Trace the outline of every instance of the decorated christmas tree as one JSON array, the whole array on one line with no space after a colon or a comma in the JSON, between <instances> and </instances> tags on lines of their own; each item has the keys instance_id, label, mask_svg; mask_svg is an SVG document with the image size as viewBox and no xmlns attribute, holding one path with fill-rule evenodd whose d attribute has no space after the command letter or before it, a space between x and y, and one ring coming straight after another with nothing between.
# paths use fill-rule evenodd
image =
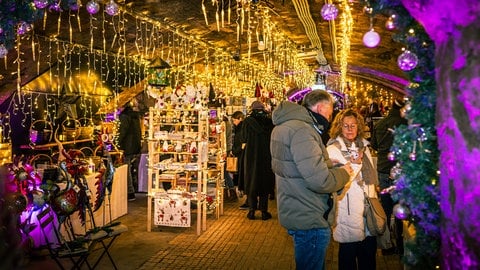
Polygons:
<instances>
[{"instance_id":1,"label":"decorated christmas tree","mask_svg":"<svg viewBox=\"0 0 480 270\"><path fill-rule=\"evenodd\" d=\"M420 24L412 18L408 11L404 8L400 1L392 1L382 0L365 2L373 9L373 14L383 14L391 17L393 13L395 20L385 27L393 29L393 39L405 45L406 50L398 58L399 68L406 72L410 82L406 90L409 101L406 108L407 112L408 126L400 126L394 130L394 141L389 158L398 162L394 169L396 188L391 195L398 203L394 208L394 213L397 218L404 219L409 226L409 232L414 234L412 238L405 243L405 251L403 262L413 269L434 269L440 265L440 245L441 241L440 228L440 209L439 172L438 165L439 155L435 125L436 90L434 56L435 48L434 44Z\"/></svg>"}]
</instances>

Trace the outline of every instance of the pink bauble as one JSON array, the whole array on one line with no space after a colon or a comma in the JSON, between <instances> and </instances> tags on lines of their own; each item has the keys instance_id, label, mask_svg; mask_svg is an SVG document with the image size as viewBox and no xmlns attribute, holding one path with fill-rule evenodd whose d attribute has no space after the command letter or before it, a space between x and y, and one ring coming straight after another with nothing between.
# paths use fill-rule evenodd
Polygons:
<instances>
[{"instance_id":1,"label":"pink bauble","mask_svg":"<svg viewBox=\"0 0 480 270\"><path fill-rule=\"evenodd\" d=\"M49 10L52 12L60 12L62 10L60 6L60 3L56 2L54 3L49 6Z\"/></svg>"},{"instance_id":2,"label":"pink bauble","mask_svg":"<svg viewBox=\"0 0 480 270\"><path fill-rule=\"evenodd\" d=\"M377 46L380 42L380 35L372 29L371 30L365 33L363 37L363 42L366 47L372 48Z\"/></svg>"},{"instance_id":3,"label":"pink bauble","mask_svg":"<svg viewBox=\"0 0 480 270\"><path fill-rule=\"evenodd\" d=\"M404 71L410 71L414 69L418 63L418 57L413 53L408 50L405 51L405 52L400 55L397 59L397 63L400 69Z\"/></svg>"},{"instance_id":4,"label":"pink bauble","mask_svg":"<svg viewBox=\"0 0 480 270\"><path fill-rule=\"evenodd\" d=\"M408 218L410 216L411 212L409 208L405 206L400 204L396 204L393 208L393 212L396 218L397 217L399 219L404 220Z\"/></svg>"},{"instance_id":5,"label":"pink bauble","mask_svg":"<svg viewBox=\"0 0 480 270\"><path fill-rule=\"evenodd\" d=\"M18 26L17 30L17 34L22 35L23 35L30 31L31 29L31 25L29 23L25 22L21 22Z\"/></svg>"},{"instance_id":6,"label":"pink bauble","mask_svg":"<svg viewBox=\"0 0 480 270\"><path fill-rule=\"evenodd\" d=\"M338 13L338 11L337 7L333 4L326 4L322 7L321 12L321 14L323 18L323 19L328 20L328 21L333 20L337 17Z\"/></svg>"},{"instance_id":7,"label":"pink bauble","mask_svg":"<svg viewBox=\"0 0 480 270\"><path fill-rule=\"evenodd\" d=\"M8 53L8 51L4 45L2 44L0 44L0 58L4 58Z\"/></svg>"},{"instance_id":8,"label":"pink bauble","mask_svg":"<svg viewBox=\"0 0 480 270\"><path fill-rule=\"evenodd\" d=\"M43 9L48 6L48 0L35 0L34 3L36 8L39 9Z\"/></svg>"},{"instance_id":9,"label":"pink bauble","mask_svg":"<svg viewBox=\"0 0 480 270\"><path fill-rule=\"evenodd\" d=\"M110 2L106 4L105 8L105 12L111 16L114 16L118 14L119 10L118 4L117 4L112 0Z\"/></svg>"},{"instance_id":10,"label":"pink bauble","mask_svg":"<svg viewBox=\"0 0 480 270\"><path fill-rule=\"evenodd\" d=\"M94 14L98 13L98 12L100 8L99 3L94 0L90 0L86 5L86 9L88 13L93 15Z\"/></svg>"}]
</instances>

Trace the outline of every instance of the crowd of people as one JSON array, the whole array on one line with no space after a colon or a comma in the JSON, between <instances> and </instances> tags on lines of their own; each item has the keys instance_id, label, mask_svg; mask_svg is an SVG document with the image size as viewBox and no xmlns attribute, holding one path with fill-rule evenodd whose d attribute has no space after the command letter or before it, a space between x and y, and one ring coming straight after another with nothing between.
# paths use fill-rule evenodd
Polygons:
<instances>
[{"instance_id":1,"label":"crowd of people","mask_svg":"<svg viewBox=\"0 0 480 270\"><path fill-rule=\"evenodd\" d=\"M246 113L238 111L223 119L227 138L227 155L237 157L237 171L224 173L227 197L231 198L233 193L241 201L240 209L248 210L246 216L249 220L268 220L272 218L267 201L277 199L278 221L292 237L294 244L295 260L297 269L324 269L326 252L331 239L338 243L338 270L368 269L376 269L377 237L367 229L364 213L364 197L379 197L388 218L392 215L394 202L386 190L394 184L390 172L396 163L387 158L393 141L393 130L398 126L407 123L401 112L406 102L396 98L388 112L373 99L362 111L349 108L334 111L334 98L325 90L315 90L306 94L301 102L282 101L273 109L268 109L259 99L251 103ZM132 162L140 152L139 137L140 130L132 127L137 126L138 117L128 105L120 116L120 144L125 153L125 161L134 169L136 165ZM384 255L403 254L402 227L401 220L395 220L397 234L392 237L396 246L381 251ZM129 169L128 182L129 200L134 199L134 180ZM389 227L393 225L387 217Z\"/></svg>"},{"instance_id":2,"label":"crowd of people","mask_svg":"<svg viewBox=\"0 0 480 270\"><path fill-rule=\"evenodd\" d=\"M268 198L274 195L277 202L278 220L291 236L294 242L295 259L297 269L324 269L326 252L331 239L339 244L338 255L338 269L376 269L377 236L368 231L364 215L364 197L379 197L388 217L392 215L394 202L386 189L394 184L390 171L396 162L386 158L393 141L393 131L398 125L407 124L400 112L406 103L401 99L396 99L391 107L379 107L375 100L371 100L367 110L362 111L349 108L334 113L334 99L327 91L317 90L307 94L301 102L281 101L271 112L259 101L255 101L251 104L247 116L238 110L231 117L233 125L231 154L238 157L238 172L233 175L233 183L246 198L240 209L248 209L247 218L253 220L257 210L261 211L261 220L273 218L268 209ZM381 252L385 255L404 253L401 231L401 220L395 219L397 228L393 241L397 245ZM390 218L386 218L390 227Z\"/></svg>"}]
</instances>

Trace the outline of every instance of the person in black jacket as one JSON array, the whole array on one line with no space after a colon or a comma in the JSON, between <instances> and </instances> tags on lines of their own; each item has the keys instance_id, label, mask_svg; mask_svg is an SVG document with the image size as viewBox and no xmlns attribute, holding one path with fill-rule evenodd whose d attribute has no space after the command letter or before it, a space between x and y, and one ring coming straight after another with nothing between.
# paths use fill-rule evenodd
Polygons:
<instances>
[{"instance_id":1,"label":"person in black jacket","mask_svg":"<svg viewBox=\"0 0 480 270\"><path fill-rule=\"evenodd\" d=\"M393 180L390 175L390 172L396 162L389 159L388 154L393 143L394 136L393 132L396 127L407 124L407 120L402 116L401 111L405 104L405 102L401 99L397 98L392 105L392 107L387 116L379 121L375 126L372 134L371 143L372 148L377 151L377 170L380 190L384 190L393 185ZM403 254L402 221L395 218L396 230L397 234L395 235L397 247L396 251L394 246L391 250L382 250L383 255L388 255L397 252ZM381 202L387 216L387 223L390 228L390 217L393 211L394 203L389 192L381 192L380 195Z\"/></svg>"},{"instance_id":2,"label":"person in black jacket","mask_svg":"<svg viewBox=\"0 0 480 270\"><path fill-rule=\"evenodd\" d=\"M141 153L141 143L142 139L140 118L140 113L133 110L131 102L130 102L125 105L123 110L119 116L120 123L118 140L120 149L124 152L125 163L128 165L127 174L127 184L128 200L131 201L135 200L135 191L132 171L136 171L138 168L138 162L135 162Z\"/></svg>"},{"instance_id":3,"label":"person in black jacket","mask_svg":"<svg viewBox=\"0 0 480 270\"><path fill-rule=\"evenodd\" d=\"M247 216L248 219L255 219L255 211L259 209L262 213L261 220L267 220L273 217L268 211L268 198L269 194L274 194L275 180L275 176L272 170L271 165L270 140L272 131L274 126L270 116L262 103L258 101L254 101L251 106L251 113L244 119L241 134L241 142L245 145L244 150L244 157L242 161L243 166L240 172L240 178L244 178L244 186L248 201L249 209Z\"/></svg>"},{"instance_id":4,"label":"person in black jacket","mask_svg":"<svg viewBox=\"0 0 480 270\"><path fill-rule=\"evenodd\" d=\"M243 189L244 182L242 178L241 180L239 176L240 166L242 164L243 152L241 138L240 134L242 129L243 121L245 117L244 113L241 111L235 111L231 117L233 125L232 130L232 138L233 138L231 151L232 152L228 153L236 157L237 157L237 172L233 174L233 183L237 190L237 198L243 198L244 188ZM244 203L240 207L241 210L248 210L248 199L246 199Z\"/></svg>"}]
</instances>

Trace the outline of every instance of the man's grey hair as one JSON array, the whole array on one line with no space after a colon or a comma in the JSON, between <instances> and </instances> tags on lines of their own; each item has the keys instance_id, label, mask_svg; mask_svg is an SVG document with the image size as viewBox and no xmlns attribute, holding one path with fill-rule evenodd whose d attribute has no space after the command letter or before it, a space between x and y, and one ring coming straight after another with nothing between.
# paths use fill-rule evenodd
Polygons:
<instances>
[{"instance_id":1,"label":"man's grey hair","mask_svg":"<svg viewBox=\"0 0 480 270\"><path fill-rule=\"evenodd\" d=\"M321 102L326 102L333 103L333 99L331 95L326 91L322 90L313 90L304 96L302 103L303 106L310 109L316 105Z\"/></svg>"}]
</instances>

